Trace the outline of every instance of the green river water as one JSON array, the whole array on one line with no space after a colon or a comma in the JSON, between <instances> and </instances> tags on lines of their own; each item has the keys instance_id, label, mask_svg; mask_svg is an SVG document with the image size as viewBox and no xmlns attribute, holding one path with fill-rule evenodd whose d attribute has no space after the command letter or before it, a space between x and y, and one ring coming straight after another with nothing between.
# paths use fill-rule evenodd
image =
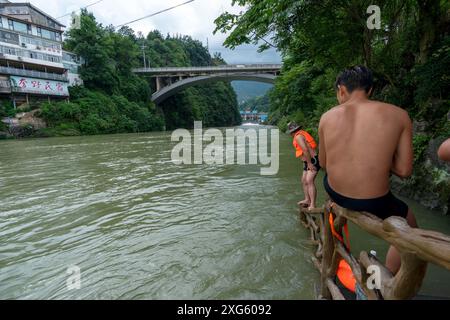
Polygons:
<instances>
[{"instance_id":1,"label":"green river water","mask_svg":"<svg viewBox=\"0 0 450 320\"><path fill-rule=\"evenodd\" d=\"M309 233L300 224L295 203L302 197L299 179L302 165L295 159L290 136L280 136L280 170L277 176L261 176L258 166L225 165L221 166L194 165L177 166L172 163L170 133L141 134L0 141L0 299L314 299L319 277L310 260L313 247L308 240ZM421 293L426 295L450 297L450 273L431 265ZM415 210L420 226L450 234L450 218L428 210L414 202L406 200ZM354 251L376 249L382 258L387 249L385 244L351 227L351 239ZM68 291L66 283L69 276L66 271L73 265L81 268L81 289ZM321 203L326 199L321 182L322 173L318 182Z\"/></svg>"}]
</instances>

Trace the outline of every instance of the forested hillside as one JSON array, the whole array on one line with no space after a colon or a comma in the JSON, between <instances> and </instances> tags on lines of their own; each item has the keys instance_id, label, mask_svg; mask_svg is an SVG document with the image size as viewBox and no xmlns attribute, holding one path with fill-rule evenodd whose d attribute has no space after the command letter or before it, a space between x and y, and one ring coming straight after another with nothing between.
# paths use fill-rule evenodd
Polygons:
<instances>
[{"instance_id":1,"label":"forested hillside","mask_svg":"<svg viewBox=\"0 0 450 320\"><path fill-rule=\"evenodd\" d=\"M381 11L381 29L371 29L367 28L367 9L373 3L364 0L354 1L243 0L238 2L247 9L238 15L225 12L216 21L217 31L232 31L224 45L233 48L244 43L261 43L261 38L265 40L262 50L275 46L282 52L284 69L271 95L270 121L285 130L289 121L297 120L317 136L317 127L321 115L337 104L333 85L339 72L349 66L361 63L368 66L375 72L376 84L374 98L404 107L415 121L415 170L413 178L400 182L396 182L398 191L421 201L430 207L447 211L450 205L450 189L448 167L436 159L437 145L450 135L450 2L443 0L414 1L408 0L378 1Z\"/></svg>"},{"instance_id":2,"label":"forested hillside","mask_svg":"<svg viewBox=\"0 0 450 320\"><path fill-rule=\"evenodd\" d=\"M252 111L265 112L269 112L270 108L270 101L269 92L264 95L252 98L244 102L239 105L240 110L244 111L248 110Z\"/></svg>"},{"instance_id":3,"label":"forested hillside","mask_svg":"<svg viewBox=\"0 0 450 320\"><path fill-rule=\"evenodd\" d=\"M232 81L232 86L237 94L239 104L245 103L247 101L254 98L260 97L264 95L273 88L272 84L250 81Z\"/></svg>"},{"instance_id":4,"label":"forested hillside","mask_svg":"<svg viewBox=\"0 0 450 320\"><path fill-rule=\"evenodd\" d=\"M174 66L203 66L226 63L219 57L211 57L206 48L199 42L187 36L164 36L158 31L150 32L146 37L141 33L136 34L131 28L126 27L116 30L112 27L105 27L98 23L93 15L83 10L81 16L81 28L71 28L67 33L64 48L82 57L84 61L80 71L84 86L70 88L71 102L46 103L41 106L41 116L49 123L49 128L40 131L40 135L67 135L142 132L180 127L192 128L194 120L203 120L205 126L227 126L239 124L240 120L235 93L229 83L218 83L190 88L167 100L157 108L151 101L151 95L155 90L154 81L133 74L132 69L143 65L143 46L149 63L153 67Z\"/></svg>"}]
</instances>

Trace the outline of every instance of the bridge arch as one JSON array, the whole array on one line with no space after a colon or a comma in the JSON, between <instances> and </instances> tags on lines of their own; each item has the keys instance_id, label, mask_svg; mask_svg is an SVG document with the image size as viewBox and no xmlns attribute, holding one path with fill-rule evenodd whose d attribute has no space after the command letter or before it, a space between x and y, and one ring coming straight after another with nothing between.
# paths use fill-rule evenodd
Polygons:
<instances>
[{"instance_id":1,"label":"bridge arch","mask_svg":"<svg viewBox=\"0 0 450 320\"><path fill-rule=\"evenodd\" d=\"M198 76L181 80L170 85L165 87L152 95L152 101L157 104L159 104L168 98L185 89L192 86L204 83L209 83L221 81L234 81L238 80L247 81L253 81L266 83L273 84L277 76L273 74L256 73L254 74L236 74L231 73L227 74L215 74L204 76Z\"/></svg>"}]
</instances>

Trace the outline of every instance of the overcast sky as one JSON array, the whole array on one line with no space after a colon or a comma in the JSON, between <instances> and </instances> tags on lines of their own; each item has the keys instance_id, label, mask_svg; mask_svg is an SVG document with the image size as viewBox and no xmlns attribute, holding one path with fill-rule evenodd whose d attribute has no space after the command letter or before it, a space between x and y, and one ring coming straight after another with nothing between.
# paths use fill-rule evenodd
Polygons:
<instances>
[{"instance_id":1,"label":"overcast sky","mask_svg":"<svg viewBox=\"0 0 450 320\"><path fill-rule=\"evenodd\" d=\"M278 53L274 50L258 53L255 46L242 46L232 51L221 46L227 35L219 34L213 35L214 26L214 20L224 11L238 12L244 9L231 6L231 0L196 0L194 2L161 14L129 25L136 31L141 31L145 34L152 30L157 29L164 33L189 35L205 44L209 38L210 53L220 52L228 63L279 63L281 59ZM99 22L105 25L119 25L150 14L184 2L185 0L105 0L87 9L93 12ZM85 6L96 2L98 0L28 0L34 5L56 18ZM60 19L62 23L68 26L70 17Z\"/></svg>"}]
</instances>

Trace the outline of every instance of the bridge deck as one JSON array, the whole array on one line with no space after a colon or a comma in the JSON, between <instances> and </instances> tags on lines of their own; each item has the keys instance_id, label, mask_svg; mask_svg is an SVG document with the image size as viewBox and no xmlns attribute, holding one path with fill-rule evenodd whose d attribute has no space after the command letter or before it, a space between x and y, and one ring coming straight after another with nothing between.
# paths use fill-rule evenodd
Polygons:
<instances>
[{"instance_id":1,"label":"bridge deck","mask_svg":"<svg viewBox=\"0 0 450 320\"><path fill-rule=\"evenodd\" d=\"M182 75L203 74L210 74L233 73L276 73L281 71L282 65L278 64L257 64L255 65L228 65L218 66L196 67L176 67L154 68L137 68L132 71L136 73L156 76Z\"/></svg>"}]
</instances>

